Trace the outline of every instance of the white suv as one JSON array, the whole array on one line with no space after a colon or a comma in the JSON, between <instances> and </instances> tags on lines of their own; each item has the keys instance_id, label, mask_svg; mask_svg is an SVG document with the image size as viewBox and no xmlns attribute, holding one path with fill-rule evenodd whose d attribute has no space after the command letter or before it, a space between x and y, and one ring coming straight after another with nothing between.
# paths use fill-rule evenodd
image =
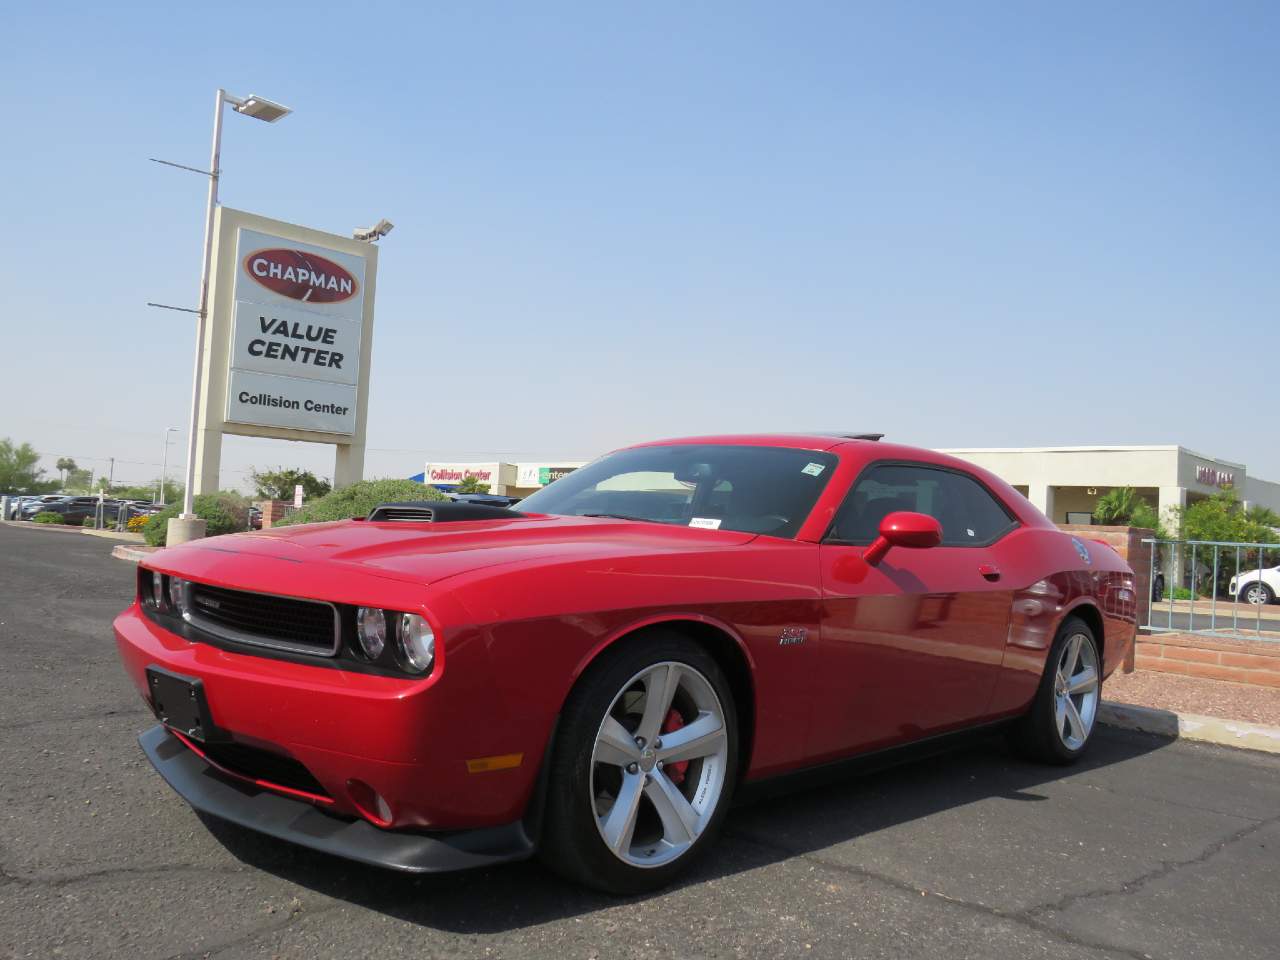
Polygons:
<instances>
[{"instance_id":1,"label":"white suv","mask_svg":"<svg viewBox=\"0 0 1280 960\"><path fill-rule=\"evenodd\" d=\"M1229 591L1237 600L1257 605L1273 603L1280 594L1280 566L1243 572L1229 582Z\"/></svg>"}]
</instances>

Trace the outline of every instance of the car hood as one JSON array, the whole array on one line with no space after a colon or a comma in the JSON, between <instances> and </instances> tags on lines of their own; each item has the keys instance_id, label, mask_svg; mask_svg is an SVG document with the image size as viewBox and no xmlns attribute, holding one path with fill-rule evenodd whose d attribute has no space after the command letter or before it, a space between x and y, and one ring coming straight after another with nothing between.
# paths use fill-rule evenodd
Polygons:
<instances>
[{"instance_id":1,"label":"car hood","mask_svg":"<svg viewBox=\"0 0 1280 960\"><path fill-rule=\"evenodd\" d=\"M627 556L723 549L751 542L757 534L614 519L530 515L511 519L433 523L345 521L297 525L198 540L163 551L162 567L181 567L181 556L203 551L308 563L323 562L358 568L369 574L425 585L478 569L530 561L607 559Z\"/></svg>"}]
</instances>

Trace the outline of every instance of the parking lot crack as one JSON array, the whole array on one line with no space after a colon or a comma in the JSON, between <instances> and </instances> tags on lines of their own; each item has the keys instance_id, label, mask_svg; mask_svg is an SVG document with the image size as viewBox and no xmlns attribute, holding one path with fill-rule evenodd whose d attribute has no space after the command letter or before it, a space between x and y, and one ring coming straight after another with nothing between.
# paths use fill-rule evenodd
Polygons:
<instances>
[{"instance_id":1,"label":"parking lot crack","mask_svg":"<svg viewBox=\"0 0 1280 960\"><path fill-rule=\"evenodd\" d=\"M1032 920L1051 914L1059 914L1082 902L1116 896L1124 897L1139 892L1151 884L1182 870L1202 864L1232 845L1241 841L1273 824L1280 822L1280 815L1268 819L1254 822L1210 844L1196 856L1185 860L1163 860L1159 866L1133 879L1118 885L1065 895L1058 900L1025 909L1018 914Z\"/></svg>"},{"instance_id":2,"label":"parking lot crack","mask_svg":"<svg viewBox=\"0 0 1280 960\"><path fill-rule=\"evenodd\" d=\"M831 860L815 853L793 850L783 845L740 832L726 832L726 836L784 854L789 857L807 861L824 869L849 875L888 887L920 898L937 900L968 912L980 915L992 921L1010 923L1033 930L1062 943L1133 960L1154 960L1149 953L1085 938L1059 928L1028 911L1006 911L982 903L955 897L861 867Z\"/></svg>"},{"instance_id":3,"label":"parking lot crack","mask_svg":"<svg viewBox=\"0 0 1280 960\"><path fill-rule=\"evenodd\" d=\"M264 936L280 932L295 924L305 917L312 918L340 910L345 905L341 903L334 903L327 906L314 909L306 908L300 905L291 909L280 919L269 921L228 940L211 945L206 945L171 955L165 960L211 960L243 945L251 943Z\"/></svg>"}]
</instances>

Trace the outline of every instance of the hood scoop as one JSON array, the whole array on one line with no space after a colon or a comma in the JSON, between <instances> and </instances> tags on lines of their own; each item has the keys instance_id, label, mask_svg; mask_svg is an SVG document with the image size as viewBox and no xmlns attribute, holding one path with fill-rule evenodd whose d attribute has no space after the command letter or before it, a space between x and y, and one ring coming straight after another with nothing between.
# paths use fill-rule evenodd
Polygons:
<instances>
[{"instance_id":1,"label":"hood scoop","mask_svg":"<svg viewBox=\"0 0 1280 960\"><path fill-rule=\"evenodd\" d=\"M507 508L475 503L439 501L407 501L380 504L371 511L366 519L370 522L394 522L437 523L457 521L510 519L524 517L523 513Z\"/></svg>"}]
</instances>

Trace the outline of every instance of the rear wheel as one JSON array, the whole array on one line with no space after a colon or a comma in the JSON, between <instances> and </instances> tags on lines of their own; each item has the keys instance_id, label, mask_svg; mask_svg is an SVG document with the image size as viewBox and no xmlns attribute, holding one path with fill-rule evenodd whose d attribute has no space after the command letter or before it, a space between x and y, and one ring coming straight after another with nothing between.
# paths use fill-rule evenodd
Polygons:
<instances>
[{"instance_id":1,"label":"rear wheel","mask_svg":"<svg viewBox=\"0 0 1280 960\"><path fill-rule=\"evenodd\" d=\"M1241 594L1243 601L1253 605L1264 605L1272 603L1276 597L1268 585L1257 581L1253 581L1245 586Z\"/></svg>"},{"instance_id":2,"label":"rear wheel","mask_svg":"<svg viewBox=\"0 0 1280 960\"><path fill-rule=\"evenodd\" d=\"M1029 758L1051 763L1064 764L1073 762L1084 753L1090 740L1101 699L1101 661L1092 629L1081 619L1069 616L1060 628L1047 660L1044 674L1030 709L1014 726L1012 736L1014 745Z\"/></svg>"},{"instance_id":3,"label":"rear wheel","mask_svg":"<svg viewBox=\"0 0 1280 960\"><path fill-rule=\"evenodd\" d=\"M611 651L582 678L565 707L549 771L546 829L541 844L542 860L564 876L613 893L626 894L659 888L689 867L713 841L729 805L737 773L737 719L729 685L717 664L702 648L677 634L648 633Z\"/></svg>"}]
</instances>

